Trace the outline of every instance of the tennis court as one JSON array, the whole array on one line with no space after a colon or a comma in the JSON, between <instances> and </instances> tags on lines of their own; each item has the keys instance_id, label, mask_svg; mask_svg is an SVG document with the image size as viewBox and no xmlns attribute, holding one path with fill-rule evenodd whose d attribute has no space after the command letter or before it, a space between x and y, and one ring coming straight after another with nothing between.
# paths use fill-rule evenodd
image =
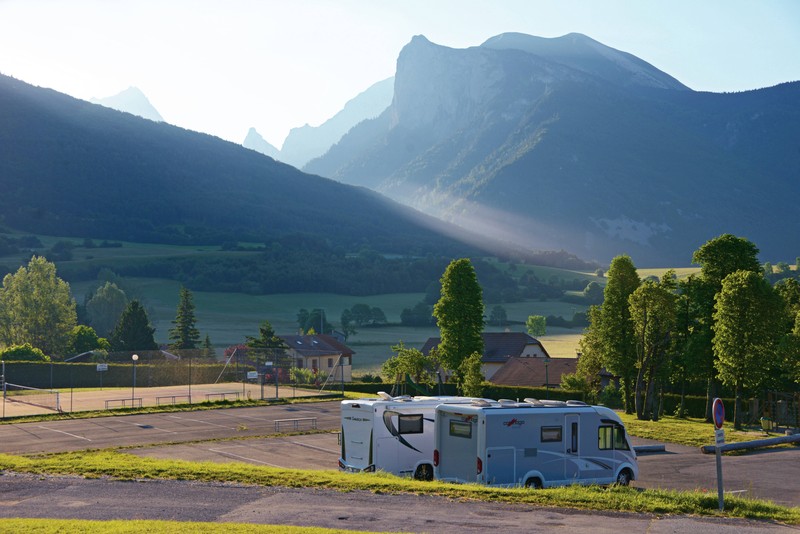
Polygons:
<instances>
[{"instance_id":1,"label":"tennis court","mask_svg":"<svg viewBox=\"0 0 800 534\"><path fill-rule=\"evenodd\" d=\"M2 417L6 418L41 414L56 413L56 404L63 413L137 407L149 407L178 404L262 399L262 388L261 384L227 382L229 383L183 385L176 386L121 388L59 389L56 394L54 390L17 389L9 388L3 399ZM321 393L317 390L282 385L276 390L275 384L263 386L263 398L268 399L277 397L284 398L315 396Z\"/></svg>"}]
</instances>

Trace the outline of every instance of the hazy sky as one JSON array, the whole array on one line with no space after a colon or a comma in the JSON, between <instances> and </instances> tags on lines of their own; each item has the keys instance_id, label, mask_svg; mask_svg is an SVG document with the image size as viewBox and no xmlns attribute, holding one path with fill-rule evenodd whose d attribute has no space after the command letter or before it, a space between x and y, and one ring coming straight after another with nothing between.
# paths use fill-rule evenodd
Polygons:
<instances>
[{"instance_id":1,"label":"hazy sky","mask_svg":"<svg viewBox=\"0 0 800 534\"><path fill-rule=\"evenodd\" d=\"M133 85L141 89L167 122L241 143L251 125L279 148L290 128L308 123L316 126L339 111L345 102L374 83L393 75L397 56L413 35L422 34L437 44L460 48L478 45L490 37L511 30L550 38L577 31L612 47L637 55L695 90L734 91L763 87L800 79L800 2L793 0L650 0L247 0L0 0L0 73L86 99L113 95Z\"/></svg>"}]
</instances>

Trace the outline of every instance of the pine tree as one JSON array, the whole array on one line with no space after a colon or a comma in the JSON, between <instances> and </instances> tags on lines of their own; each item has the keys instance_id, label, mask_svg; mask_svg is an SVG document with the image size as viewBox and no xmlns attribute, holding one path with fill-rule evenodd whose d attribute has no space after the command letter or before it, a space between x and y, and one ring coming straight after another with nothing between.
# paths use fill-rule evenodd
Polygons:
<instances>
[{"instance_id":1,"label":"pine tree","mask_svg":"<svg viewBox=\"0 0 800 534\"><path fill-rule=\"evenodd\" d=\"M180 291L178 307L177 306L176 318L171 322L174 326L169 332L170 348L178 350L185 349L196 349L200 341L200 333L196 327L195 308L192 293L183 286Z\"/></svg>"},{"instance_id":2,"label":"pine tree","mask_svg":"<svg viewBox=\"0 0 800 534\"><path fill-rule=\"evenodd\" d=\"M118 351L156 350L158 347L153 337L155 330L150 324L146 312L138 300L132 300L123 312L111 336L110 341L112 350Z\"/></svg>"}]
</instances>

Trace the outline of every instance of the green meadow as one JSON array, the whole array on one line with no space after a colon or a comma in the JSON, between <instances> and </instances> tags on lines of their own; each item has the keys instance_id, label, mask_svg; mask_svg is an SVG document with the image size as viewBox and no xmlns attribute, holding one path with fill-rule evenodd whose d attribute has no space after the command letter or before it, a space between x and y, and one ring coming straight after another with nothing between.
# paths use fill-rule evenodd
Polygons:
<instances>
[{"instance_id":1,"label":"green meadow","mask_svg":"<svg viewBox=\"0 0 800 534\"><path fill-rule=\"evenodd\" d=\"M392 355L391 347L402 341L408 346L420 348L428 338L440 334L435 327L408 327L400 325L400 314L404 308L411 308L425 296L421 293L410 293L363 296L353 296L322 293L298 293L262 295L194 291L197 324L202 336L208 334L219 355L225 347L244 342L246 336L257 335L260 322L268 319L278 333L288 334L299 331L295 316L300 309L323 309L329 321L338 326L342 311L360 303L382 308L390 324L379 327L362 328L346 341L356 352L353 363L357 373L377 372L385 359ZM72 273L85 272L87 267L106 267L114 270L115 266L192 256L239 257L258 252L224 251L215 246L182 246L123 242L121 247L84 248L82 239L39 236L45 251L60 241L71 241L75 246L70 260L56 262L59 275L69 280ZM168 343L168 333L176 313L180 283L172 280L149 278L123 278L124 288L129 297L142 301L156 330L156 340L160 343ZM524 322L529 315L553 315L571 319L576 312L586 312L587 306L554 300L527 300L522 302L500 303L507 312L509 325L504 327L487 326L486 331L525 331ZM531 272L541 280L556 278L567 280L577 279L605 283L605 279L593 273L488 260L498 268L516 276ZM552 357L574 357L583 329L551 328L540 339ZM85 296L100 285L99 280L71 282L72 291L77 303L83 303ZM11 272L27 261L30 252L0 257L0 266ZM667 269L644 269L639 271L642 277L661 274ZM684 268L677 270L679 276L686 276L698 269ZM486 309L487 317L497 303L489 302Z\"/></svg>"}]
</instances>

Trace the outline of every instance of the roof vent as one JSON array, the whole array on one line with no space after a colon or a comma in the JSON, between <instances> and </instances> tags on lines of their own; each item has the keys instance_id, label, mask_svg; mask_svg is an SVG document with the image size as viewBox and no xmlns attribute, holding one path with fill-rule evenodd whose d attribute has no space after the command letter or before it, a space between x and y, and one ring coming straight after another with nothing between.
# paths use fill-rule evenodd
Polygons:
<instances>
[{"instance_id":1,"label":"roof vent","mask_svg":"<svg viewBox=\"0 0 800 534\"><path fill-rule=\"evenodd\" d=\"M390 400L393 398L389 394L383 391L378 391L377 393L379 397L383 400Z\"/></svg>"}]
</instances>

